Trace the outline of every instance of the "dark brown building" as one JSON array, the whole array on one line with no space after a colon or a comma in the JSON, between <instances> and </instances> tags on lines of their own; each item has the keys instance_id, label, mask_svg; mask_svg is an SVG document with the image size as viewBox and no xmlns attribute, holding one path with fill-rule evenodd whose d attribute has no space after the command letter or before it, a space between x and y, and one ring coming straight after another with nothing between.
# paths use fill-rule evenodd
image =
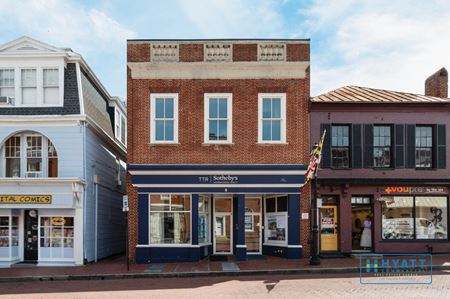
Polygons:
<instances>
[{"instance_id":1,"label":"dark brown building","mask_svg":"<svg viewBox=\"0 0 450 299\"><path fill-rule=\"evenodd\" d=\"M340 88L313 98L311 105L311 141L318 141L323 130L327 131L321 167L318 178L320 238L320 253L349 253L357 251L373 251L378 253L429 252L450 252L448 229L449 204L448 200L450 177L449 169L450 153L446 148L450 138L446 129L450 123L450 101L446 93L446 70L442 69L427 80L427 92L435 90L440 97L436 97L352 86Z\"/></svg>"}]
</instances>

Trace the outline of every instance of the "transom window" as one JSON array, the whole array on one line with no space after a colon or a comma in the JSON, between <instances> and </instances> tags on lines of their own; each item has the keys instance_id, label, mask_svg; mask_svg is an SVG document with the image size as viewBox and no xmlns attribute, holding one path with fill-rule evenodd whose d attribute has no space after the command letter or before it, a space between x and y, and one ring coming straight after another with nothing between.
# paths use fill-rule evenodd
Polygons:
<instances>
[{"instance_id":1,"label":"transom window","mask_svg":"<svg viewBox=\"0 0 450 299\"><path fill-rule=\"evenodd\" d=\"M428 168L432 167L432 153L433 145L432 138L433 140L432 126L417 126L415 131L416 135L415 141L416 149L416 168Z\"/></svg>"},{"instance_id":2,"label":"transom window","mask_svg":"<svg viewBox=\"0 0 450 299\"><path fill-rule=\"evenodd\" d=\"M28 133L23 133L12 136L8 139L2 147L0 153L2 154L4 162L4 167L2 171L4 177L58 177L58 157L57 152L52 142L44 136L38 134Z\"/></svg>"},{"instance_id":3,"label":"transom window","mask_svg":"<svg viewBox=\"0 0 450 299\"><path fill-rule=\"evenodd\" d=\"M178 94L151 94L151 143L178 143Z\"/></svg>"},{"instance_id":4,"label":"transom window","mask_svg":"<svg viewBox=\"0 0 450 299\"><path fill-rule=\"evenodd\" d=\"M331 129L332 140L331 149L331 166L334 168L349 168L350 147L349 134L349 125L333 125Z\"/></svg>"},{"instance_id":5,"label":"transom window","mask_svg":"<svg viewBox=\"0 0 450 299\"><path fill-rule=\"evenodd\" d=\"M0 97L8 97L14 99L15 97L15 80L14 82L15 73L14 69L0 69Z\"/></svg>"},{"instance_id":6,"label":"transom window","mask_svg":"<svg viewBox=\"0 0 450 299\"><path fill-rule=\"evenodd\" d=\"M373 143L373 151L374 167L391 167L391 126L374 126Z\"/></svg>"},{"instance_id":7,"label":"transom window","mask_svg":"<svg viewBox=\"0 0 450 299\"><path fill-rule=\"evenodd\" d=\"M232 143L232 94L205 94L205 143Z\"/></svg>"}]
</instances>

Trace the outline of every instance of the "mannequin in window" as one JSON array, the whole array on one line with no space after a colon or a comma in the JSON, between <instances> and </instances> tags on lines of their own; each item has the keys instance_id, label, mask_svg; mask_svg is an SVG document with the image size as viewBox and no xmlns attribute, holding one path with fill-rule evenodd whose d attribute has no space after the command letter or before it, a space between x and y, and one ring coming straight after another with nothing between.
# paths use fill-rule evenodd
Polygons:
<instances>
[{"instance_id":1,"label":"mannequin in window","mask_svg":"<svg viewBox=\"0 0 450 299\"><path fill-rule=\"evenodd\" d=\"M372 224L370 215L369 217L368 215L362 226L363 230L360 242L360 247L365 249L369 249L372 247L371 227Z\"/></svg>"}]
</instances>

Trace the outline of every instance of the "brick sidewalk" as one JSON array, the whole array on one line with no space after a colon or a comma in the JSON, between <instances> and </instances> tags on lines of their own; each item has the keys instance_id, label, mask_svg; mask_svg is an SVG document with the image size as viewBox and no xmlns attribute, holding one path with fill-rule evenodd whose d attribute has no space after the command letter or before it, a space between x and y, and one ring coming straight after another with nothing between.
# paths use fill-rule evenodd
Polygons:
<instances>
[{"instance_id":1,"label":"brick sidewalk","mask_svg":"<svg viewBox=\"0 0 450 299\"><path fill-rule=\"evenodd\" d=\"M6 268L0 269L0 278L17 277L40 277L90 275L110 275L132 273L155 273L166 274L187 273L224 272L224 262L220 261L211 261L207 258L197 262L170 263L160 264L144 264L139 265L131 264L129 273L126 267L126 260L124 256L117 256L98 262L76 267L39 267L32 265L16 265L11 268ZM309 266L309 259L288 260L288 259L266 256L261 260L241 261L231 260L229 261L233 267L237 266L239 271L268 271L281 270L314 269L347 269L351 268L355 269L359 267L359 259L346 257L344 258L321 259L321 266ZM450 255L433 255L433 266L437 266L450 265Z\"/></svg>"}]
</instances>

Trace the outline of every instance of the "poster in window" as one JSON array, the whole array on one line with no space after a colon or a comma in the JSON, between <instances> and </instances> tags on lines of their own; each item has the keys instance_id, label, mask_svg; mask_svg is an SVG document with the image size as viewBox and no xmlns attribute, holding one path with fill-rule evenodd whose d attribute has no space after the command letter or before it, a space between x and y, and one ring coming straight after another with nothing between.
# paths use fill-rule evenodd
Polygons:
<instances>
[{"instance_id":1,"label":"poster in window","mask_svg":"<svg viewBox=\"0 0 450 299\"><path fill-rule=\"evenodd\" d=\"M245 216L245 231L252 232L254 230L253 225L253 217L252 215L249 215Z\"/></svg>"},{"instance_id":2,"label":"poster in window","mask_svg":"<svg viewBox=\"0 0 450 299\"><path fill-rule=\"evenodd\" d=\"M285 241L286 239L286 219L285 215L270 215L272 216L268 216L268 240L271 241Z\"/></svg>"}]
</instances>

